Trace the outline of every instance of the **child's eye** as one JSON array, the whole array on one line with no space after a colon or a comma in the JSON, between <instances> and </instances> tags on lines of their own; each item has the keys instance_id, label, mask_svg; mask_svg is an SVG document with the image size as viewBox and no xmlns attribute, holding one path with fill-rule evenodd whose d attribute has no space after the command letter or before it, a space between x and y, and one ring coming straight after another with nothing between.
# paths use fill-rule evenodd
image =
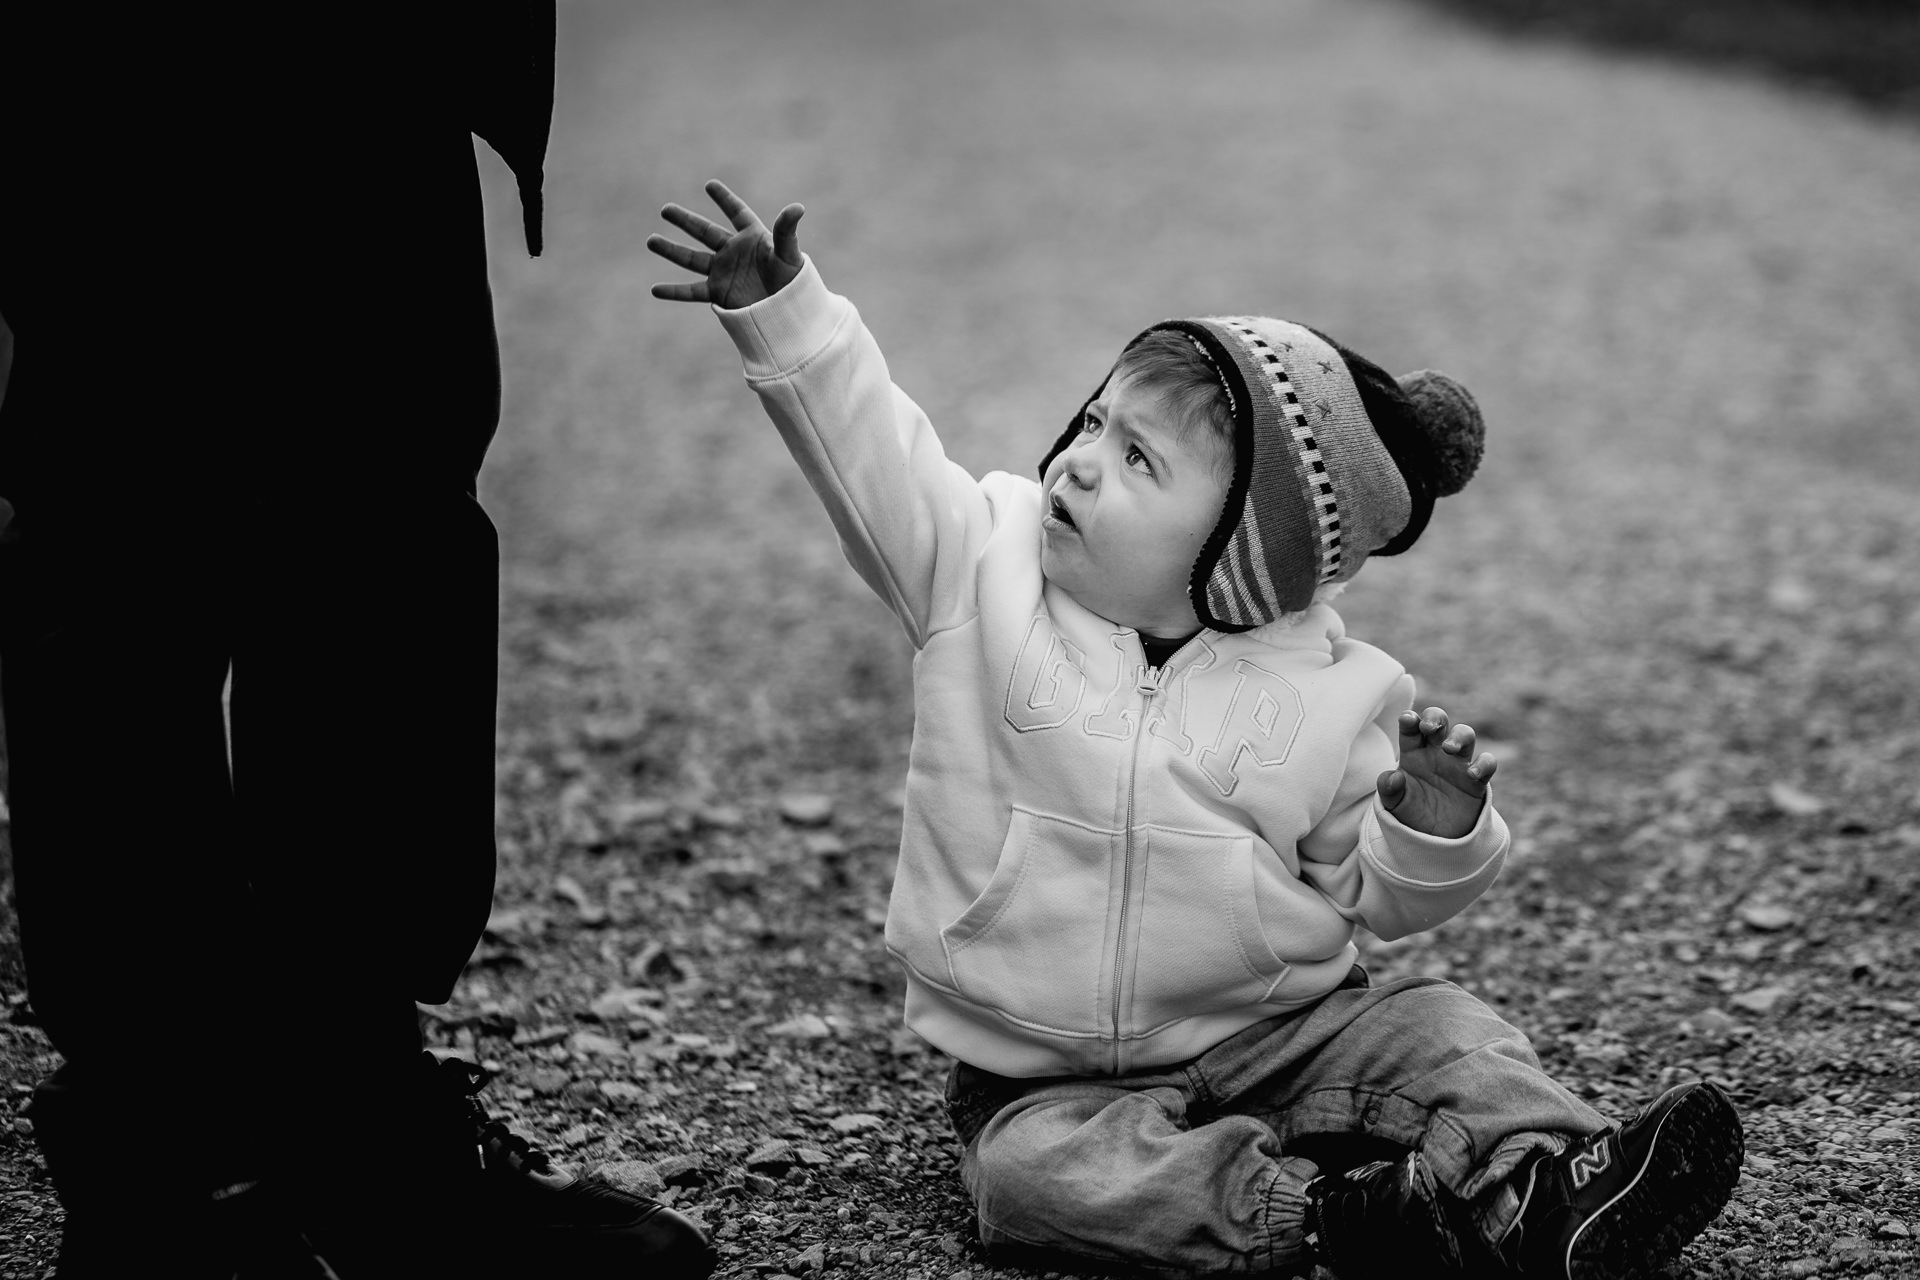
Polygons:
<instances>
[{"instance_id":1,"label":"child's eye","mask_svg":"<svg viewBox=\"0 0 1920 1280\"><path fill-rule=\"evenodd\" d=\"M1136 467L1150 474L1152 470L1150 461L1138 446L1129 446L1125 457L1126 465Z\"/></svg>"},{"instance_id":2,"label":"child's eye","mask_svg":"<svg viewBox=\"0 0 1920 1280\"><path fill-rule=\"evenodd\" d=\"M1082 430L1084 434L1094 434L1101 430L1102 422L1091 414L1083 415Z\"/></svg>"}]
</instances>

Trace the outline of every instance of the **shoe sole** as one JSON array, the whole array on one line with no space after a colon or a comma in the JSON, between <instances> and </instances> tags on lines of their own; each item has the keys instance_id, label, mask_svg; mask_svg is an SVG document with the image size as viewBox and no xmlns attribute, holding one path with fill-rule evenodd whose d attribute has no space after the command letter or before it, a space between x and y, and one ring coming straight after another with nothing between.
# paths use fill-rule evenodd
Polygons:
<instances>
[{"instance_id":1,"label":"shoe sole","mask_svg":"<svg viewBox=\"0 0 1920 1280\"><path fill-rule=\"evenodd\" d=\"M1665 1103L1667 1110L1658 1118L1643 1161L1628 1185L1590 1217L1569 1242L1564 1258L1565 1274L1573 1280L1631 1280L1675 1257L1724 1209L1738 1181L1744 1154L1744 1141L1738 1115L1725 1091L1715 1084L1700 1082L1675 1087L1654 1104L1654 1111Z\"/></svg>"}]
</instances>

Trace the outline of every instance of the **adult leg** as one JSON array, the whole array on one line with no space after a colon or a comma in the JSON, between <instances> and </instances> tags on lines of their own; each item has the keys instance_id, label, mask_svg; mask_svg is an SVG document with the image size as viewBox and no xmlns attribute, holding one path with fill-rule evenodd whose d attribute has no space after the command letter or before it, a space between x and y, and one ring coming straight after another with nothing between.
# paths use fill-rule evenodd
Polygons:
<instances>
[{"instance_id":1,"label":"adult leg","mask_svg":"<svg viewBox=\"0 0 1920 1280\"><path fill-rule=\"evenodd\" d=\"M253 353L253 393L282 412L236 437L237 642L232 696L235 793L246 854L284 1019L275 1031L287 1116L275 1134L279 1173L315 1223L330 1257L348 1276L450 1264L440 1251L472 1244L471 1223L454 1220L472 1198L473 1144L439 1141L421 1095L416 1002L444 1002L478 938L492 897L498 550L493 526L474 496L474 479L498 413L498 371L473 141L451 122L404 116L386 123L391 139L359 138L352 156L388 202L375 223L325 200L295 207L287 239L313 243L285 263L277 286L297 300ZM421 1176L395 1178L367 1168L368 1143ZM268 174L294 186L299 174Z\"/></svg>"},{"instance_id":2,"label":"adult leg","mask_svg":"<svg viewBox=\"0 0 1920 1280\"><path fill-rule=\"evenodd\" d=\"M45 521L31 494L19 494L16 527L9 530L0 614L0 697L7 733L16 897L32 1005L65 1063L38 1087L30 1113L67 1213L62 1276L126 1275L160 1257L171 1274L225 1274L213 1236L213 1192L257 1177L254 1019L262 1005L245 878L234 846L221 693L227 670L222 584L205 549L209 532L176 518L160 538L117 505L94 511L86 535ZM61 419L35 393L36 365L22 372L8 407L8 429L79 433L86 422ZM139 1195L126 1194L136 1166Z\"/></svg>"}]
</instances>

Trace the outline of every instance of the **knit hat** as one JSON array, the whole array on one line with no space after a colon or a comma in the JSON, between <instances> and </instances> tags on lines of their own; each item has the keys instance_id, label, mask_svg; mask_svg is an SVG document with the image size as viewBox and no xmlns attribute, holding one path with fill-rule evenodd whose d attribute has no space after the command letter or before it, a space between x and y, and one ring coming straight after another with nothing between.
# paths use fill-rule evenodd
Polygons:
<instances>
[{"instance_id":1,"label":"knit hat","mask_svg":"<svg viewBox=\"0 0 1920 1280\"><path fill-rule=\"evenodd\" d=\"M1320 585L1350 580L1370 555L1395 555L1411 546L1427 524L1435 497L1457 493L1471 477L1483 453L1484 427L1477 405L1465 388L1439 372L1421 371L1397 379L1317 331L1290 321L1261 317L1211 317L1165 321L1145 331L1174 330L1192 341L1217 374L1233 419L1234 470L1220 520L1197 558L1187 592L1202 623L1220 631L1243 631L1308 607ZM1040 474L1078 433L1088 405L1105 390L1104 380L1042 461Z\"/></svg>"}]
</instances>

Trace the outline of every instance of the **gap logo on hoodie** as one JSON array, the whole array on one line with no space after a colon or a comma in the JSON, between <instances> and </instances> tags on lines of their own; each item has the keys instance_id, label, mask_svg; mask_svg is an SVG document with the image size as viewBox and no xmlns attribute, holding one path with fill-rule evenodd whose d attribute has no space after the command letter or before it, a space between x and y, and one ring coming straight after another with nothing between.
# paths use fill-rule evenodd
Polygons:
<instances>
[{"instance_id":1,"label":"gap logo on hoodie","mask_svg":"<svg viewBox=\"0 0 1920 1280\"><path fill-rule=\"evenodd\" d=\"M1082 734L1126 740L1132 735L1137 717L1132 709L1113 710L1125 700L1126 685L1145 696L1166 695L1152 707L1147 732L1167 741L1181 756L1192 754L1197 740L1211 744L1199 749L1196 766L1223 797L1232 795L1243 769L1277 767L1287 761L1303 718L1303 701L1295 684L1243 657L1234 661L1235 689L1213 725L1189 725L1191 680L1216 665L1218 653L1201 638L1188 645L1198 653L1189 659L1185 649L1160 670L1126 661L1132 632L1119 631L1109 639L1123 659L1114 664L1114 677L1095 707L1077 722ZM1043 732L1073 726L1090 689L1086 653L1039 615L1031 622L1011 672L1005 702L1005 721L1019 733Z\"/></svg>"}]
</instances>

